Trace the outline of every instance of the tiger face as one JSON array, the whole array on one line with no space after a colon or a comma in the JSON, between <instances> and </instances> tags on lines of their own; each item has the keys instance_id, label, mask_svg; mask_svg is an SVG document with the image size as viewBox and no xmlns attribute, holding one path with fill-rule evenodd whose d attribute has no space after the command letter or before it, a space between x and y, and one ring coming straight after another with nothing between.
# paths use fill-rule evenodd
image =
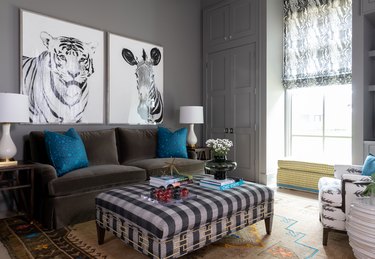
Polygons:
<instances>
[{"instance_id":1,"label":"tiger face","mask_svg":"<svg viewBox=\"0 0 375 259\"><path fill-rule=\"evenodd\" d=\"M49 68L55 79L56 79L60 82L51 86L56 88L52 90L57 92L67 104L71 106L79 102L86 87L86 80L94 73L93 58L97 44L93 43L85 43L75 38L62 36L54 37L46 32L42 32L40 36L47 49L49 57Z\"/></svg>"}]
</instances>

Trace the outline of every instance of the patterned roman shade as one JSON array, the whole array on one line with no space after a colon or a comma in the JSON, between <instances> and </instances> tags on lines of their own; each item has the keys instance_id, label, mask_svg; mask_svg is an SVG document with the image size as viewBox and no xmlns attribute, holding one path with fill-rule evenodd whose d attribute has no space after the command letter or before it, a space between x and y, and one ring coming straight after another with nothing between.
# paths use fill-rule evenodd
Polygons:
<instances>
[{"instance_id":1,"label":"patterned roman shade","mask_svg":"<svg viewBox=\"0 0 375 259\"><path fill-rule=\"evenodd\" d=\"M285 88L306 87L315 86L336 85L351 84L352 74L352 0L284 0L284 35L283 84Z\"/></svg>"}]
</instances>

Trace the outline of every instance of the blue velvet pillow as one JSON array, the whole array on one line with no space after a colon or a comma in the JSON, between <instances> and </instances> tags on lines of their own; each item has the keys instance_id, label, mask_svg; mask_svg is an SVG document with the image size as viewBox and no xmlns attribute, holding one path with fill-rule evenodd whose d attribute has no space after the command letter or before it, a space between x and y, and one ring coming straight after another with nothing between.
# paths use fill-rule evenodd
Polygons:
<instances>
[{"instance_id":1,"label":"blue velvet pillow","mask_svg":"<svg viewBox=\"0 0 375 259\"><path fill-rule=\"evenodd\" d=\"M375 156L374 156L371 154L370 154L367 156L362 169L362 175L369 176L370 176L375 173Z\"/></svg>"},{"instance_id":2,"label":"blue velvet pillow","mask_svg":"<svg viewBox=\"0 0 375 259\"><path fill-rule=\"evenodd\" d=\"M88 160L86 152L85 147L79 135L75 130L76 129L70 128L66 133L62 134L48 131L44 131L45 137L45 143L48 156L52 164L55 168L59 177L71 171L88 166Z\"/></svg>"},{"instance_id":3,"label":"blue velvet pillow","mask_svg":"<svg viewBox=\"0 0 375 259\"><path fill-rule=\"evenodd\" d=\"M182 158L188 158L187 150L186 146L187 130L185 127L174 132L171 132L168 128L159 127L157 134L158 139L157 148L157 156L160 158L167 158L171 157Z\"/></svg>"}]
</instances>

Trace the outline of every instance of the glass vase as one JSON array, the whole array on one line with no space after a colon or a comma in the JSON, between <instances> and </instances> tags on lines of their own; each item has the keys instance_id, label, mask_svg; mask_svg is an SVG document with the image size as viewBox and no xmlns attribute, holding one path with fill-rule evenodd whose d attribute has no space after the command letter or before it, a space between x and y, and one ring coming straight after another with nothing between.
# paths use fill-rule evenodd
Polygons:
<instances>
[{"instance_id":1,"label":"glass vase","mask_svg":"<svg viewBox=\"0 0 375 259\"><path fill-rule=\"evenodd\" d=\"M227 173L232 171L236 169L237 165L237 163L233 161L227 159L226 155L214 155L214 159L210 160L205 163L205 169L213 173L214 174L214 178L218 180L223 180L227 178Z\"/></svg>"}]
</instances>

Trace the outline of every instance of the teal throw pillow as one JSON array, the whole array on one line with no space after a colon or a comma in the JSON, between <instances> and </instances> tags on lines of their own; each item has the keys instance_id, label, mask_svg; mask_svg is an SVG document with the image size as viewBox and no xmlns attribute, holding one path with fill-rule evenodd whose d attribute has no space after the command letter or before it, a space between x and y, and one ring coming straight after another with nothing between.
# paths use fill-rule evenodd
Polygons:
<instances>
[{"instance_id":1,"label":"teal throw pillow","mask_svg":"<svg viewBox=\"0 0 375 259\"><path fill-rule=\"evenodd\" d=\"M86 152L85 147L79 135L75 130L76 129L70 128L66 133L62 134L48 131L44 131L45 137L45 143L48 156L52 164L55 168L59 177L71 171L88 166L88 160Z\"/></svg>"},{"instance_id":2,"label":"teal throw pillow","mask_svg":"<svg viewBox=\"0 0 375 259\"><path fill-rule=\"evenodd\" d=\"M374 156L371 154L369 154L366 159L364 163L362 171L362 175L369 176L370 176L375 173L375 156Z\"/></svg>"},{"instance_id":3,"label":"teal throw pillow","mask_svg":"<svg viewBox=\"0 0 375 259\"><path fill-rule=\"evenodd\" d=\"M157 135L158 136L157 151L157 156L160 158L168 158L172 157L179 158L188 158L186 144L187 133L187 129L185 128L180 129L172 133L168 128L159 127Z\"/></svg>"}]
</instances>

